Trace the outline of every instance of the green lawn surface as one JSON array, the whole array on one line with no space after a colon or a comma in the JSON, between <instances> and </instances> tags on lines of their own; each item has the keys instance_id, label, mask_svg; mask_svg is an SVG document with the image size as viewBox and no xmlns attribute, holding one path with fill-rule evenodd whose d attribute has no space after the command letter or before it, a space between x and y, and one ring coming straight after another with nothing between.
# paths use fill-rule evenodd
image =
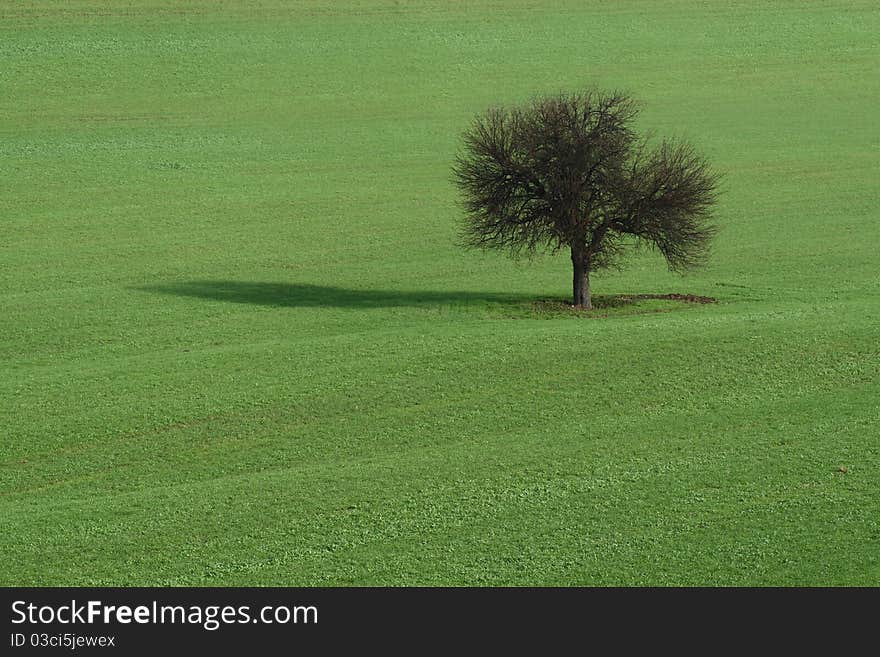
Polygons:
<instances>
[{"instance_id":1,"label":"green lawn surface","mask_svg":"<svg viewBox=\"0 0 880 657\"><path fill-rule=\"evenodd\" d=\"M879 585L880 581L880 136L880 8L875 1L424 1L154 2L3 2L0 10L0 585ZM668 272L657 253L637 253L622 270L594 273L592 287L606 305L589 314L567 312L556 302L570 294L570 261L562 255L521 263L457 246L461 210L449 172L464 128L485 107L593 84L627 90L642 101L640 128L689 139L725 174L716 220L722 226L708 267L683 277ZM614 304L619 295L673 294L713 296L710 305L649 298Z\"/></svg>"}]
</instances>

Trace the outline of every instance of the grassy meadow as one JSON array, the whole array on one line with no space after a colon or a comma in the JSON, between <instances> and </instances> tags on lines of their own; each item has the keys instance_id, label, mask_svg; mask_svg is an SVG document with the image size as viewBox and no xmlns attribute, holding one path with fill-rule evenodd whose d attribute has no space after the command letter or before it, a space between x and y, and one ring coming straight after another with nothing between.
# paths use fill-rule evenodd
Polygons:
<instances>
[{"instance_id":1,"label":"grassy meadow","mask_svg":"<svg viewBox=\"0 0 880 657\"><path fill-rule=\"evenodd\" d=\"M880 585L880 238L879 7L874 0L782 1L627 0L620 2L317 0L294 2L0 2L0 585ZM716 219L721 229L708 267L684 277L668 272L658 254L638 253L622 271L597 272L591 282L601 302L619 295L694 294L718 299L709 305L645 298L579 315L553 309L571 293L571 263L565 255L523 262L461 249L456 242L461 211L449 172L462 131L484 107L590 84L627 90L642 101L641 128L690 139L726 176Z\"/></svg>"}]
</instances>

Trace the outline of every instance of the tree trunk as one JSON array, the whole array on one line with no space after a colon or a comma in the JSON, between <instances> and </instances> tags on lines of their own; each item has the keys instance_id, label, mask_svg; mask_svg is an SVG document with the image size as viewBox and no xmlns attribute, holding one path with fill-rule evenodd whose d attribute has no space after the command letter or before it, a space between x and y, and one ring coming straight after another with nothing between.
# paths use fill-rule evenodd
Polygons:
<instances>
[{"instance_id":1,"label":"tree trunk","mask_svg":"<svg viewBox=\"0 0 880 657\"><path fill-rule=\"evenodd\" d=\"M573 305L588 310L592 310L589 274L590 274L590 265L589 260L582 247L572 245L571 250L571 255L573 266Z\"/></svg>"}]
</instances>

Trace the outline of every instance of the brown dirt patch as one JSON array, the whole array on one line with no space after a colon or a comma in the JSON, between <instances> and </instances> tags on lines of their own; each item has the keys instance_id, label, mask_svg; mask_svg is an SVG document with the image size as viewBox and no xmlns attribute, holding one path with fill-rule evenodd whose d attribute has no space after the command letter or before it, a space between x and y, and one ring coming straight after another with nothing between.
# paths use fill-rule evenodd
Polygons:
<instances>
[{"instance_id":1,"label":"brown dirt patch","mask_svg":"<svg viewBox=\"0 0 880 657\"><path fill-rule=\"evenodd\" d=\"M663 300L671 300L702 304L717 303L717 299L712 297L689 294L684 294L673 293L669 294L650 294L628 295L619 295L620 300L658 299Z\"/></svg>"}]
</instances>

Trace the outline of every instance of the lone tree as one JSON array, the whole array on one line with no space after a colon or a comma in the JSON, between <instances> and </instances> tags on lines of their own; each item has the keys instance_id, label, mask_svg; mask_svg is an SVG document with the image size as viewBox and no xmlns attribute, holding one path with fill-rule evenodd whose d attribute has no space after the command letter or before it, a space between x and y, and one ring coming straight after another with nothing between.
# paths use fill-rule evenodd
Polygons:
<instances>
[{"instance_id":1,"label":"lone tree","mask_svg":"<svg viewBox=\"0 0 880 657\"><path fill-rule=\"evenodd\" d=\"M715 200L718 177L705 160L688 143L665 140L652 147L634 132L633 123L639 109L627 94L591 91L541 98L524 107L494 108L477 117L464 136L464 147L452 171L465 206L464 241L468 246L505 250L514 255L570 250L573 269L573 305L591 310L590 271L617 264L627 247L649 246L661 251L671 270L681 271L703 263L716 228L710 223L710 210Z\"/></svg>"}]
</instances>

